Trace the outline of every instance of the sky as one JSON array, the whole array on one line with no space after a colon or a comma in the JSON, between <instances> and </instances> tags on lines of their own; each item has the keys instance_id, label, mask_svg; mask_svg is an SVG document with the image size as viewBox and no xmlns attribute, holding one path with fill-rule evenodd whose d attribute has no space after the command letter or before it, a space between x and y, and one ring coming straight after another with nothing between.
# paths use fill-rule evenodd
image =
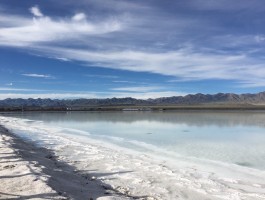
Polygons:
<instances>
[{"instance_id":1,"label":"sky","mask_svg":"<svg viewBox=\"0 0 265 200\"><path fill-rule=\"evenodd\" d=\"M225 93L255 93L265 91L265 0L242 0L238 1L222 0L115 0L29 0L25 1L17 0L0 0L0 99L11 98L57 98L61 99L76 98L106 98L117 97L152 98L174 96L199 93L215 94L220 92Z\"/></svg>"}]
</instances>

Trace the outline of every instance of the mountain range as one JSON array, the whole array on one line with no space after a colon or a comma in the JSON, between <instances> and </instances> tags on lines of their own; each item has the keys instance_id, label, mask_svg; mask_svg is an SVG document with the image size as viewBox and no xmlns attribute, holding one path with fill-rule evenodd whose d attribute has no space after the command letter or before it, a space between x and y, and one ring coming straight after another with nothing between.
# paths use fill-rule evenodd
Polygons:
<instances>
[{"instance_id":1,"label":"mountain range","mask_svg":"<svg viewBox=\"0 0 265 200\"><path fill-rule=\"evenodd\" d=\"M31 99L10 99L0 100L0 108L13 107L22 107L20 106L29 107L82 107L105 106L150 106L173 105L208 105L208 104L212 105L219 104L228 105L232 104L235 105L239 104L258 105L265 105L265 92L261 92L254 94L238 94L230 93L206 94L200 94L202 93L195 94L191 94L184 96L180 96L166 97L151 99L146 99L146 100L127 97L128 98L117 98L95 99L67 99L63 100L55 99Z\"/></svg>"}]
</instances>

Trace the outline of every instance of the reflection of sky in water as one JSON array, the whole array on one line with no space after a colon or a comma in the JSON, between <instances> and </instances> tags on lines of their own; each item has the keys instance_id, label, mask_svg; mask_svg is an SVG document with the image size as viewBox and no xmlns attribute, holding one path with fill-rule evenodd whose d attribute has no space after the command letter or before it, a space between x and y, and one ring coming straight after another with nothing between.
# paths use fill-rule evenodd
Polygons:
<instances>
[{"instance_id":1,"label":"reflection of sky in water","mask_svg":"<svg viewBox=\"0 0 265 200\"><path fill-rule=\"evenodd\" d=\"M75 112L71 113L26 113L18 116L24 118L43 121L52 126L57 126L81 130L89 132L93 138L106 140L110 142L131 148L135 148L139 150L147 150L147 148L130 141L138 141L153 145L177 154L223 161L265 169L265 123L265 113L253 112L191 112L184 113L180 112L167 112L163 113L155 112L106 112L96 113ZM124 140L116 140L111 137L116 137L126 139Z\"/></svg>"}]
</instances>

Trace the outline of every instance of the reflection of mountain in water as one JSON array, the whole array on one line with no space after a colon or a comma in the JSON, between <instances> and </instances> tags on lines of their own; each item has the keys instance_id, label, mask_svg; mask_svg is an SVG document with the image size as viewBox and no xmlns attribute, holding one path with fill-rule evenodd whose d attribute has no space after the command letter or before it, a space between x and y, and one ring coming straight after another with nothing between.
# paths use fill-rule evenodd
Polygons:
<instances>
[{"instance_id":1,"label":"reflection of mountain in water","mask_svg":"<svg viewBox=\"0 0 265 200\"><path fill-rule=\"evenodd\" d=\"M103 121L115 123L116 122L130 123L140 121L151 121L163 123L168 123L185 124L189 126L206 126L213 125L222 127L223 126L235 126L239 125L246 126L256 126L265 127L265 112L246 111L230 112L225 112L221 111L217 112L211 112L199 111L195 112L190 111L186 112L65 112L43 113L23 113L25 114L14 113L16 117L20 115L24 118L29 118L27 119L55 122L70 121L77 122L84 121L92 122ZM12 116L13 114L7 114Z\"/></svg>"}]
</instances>

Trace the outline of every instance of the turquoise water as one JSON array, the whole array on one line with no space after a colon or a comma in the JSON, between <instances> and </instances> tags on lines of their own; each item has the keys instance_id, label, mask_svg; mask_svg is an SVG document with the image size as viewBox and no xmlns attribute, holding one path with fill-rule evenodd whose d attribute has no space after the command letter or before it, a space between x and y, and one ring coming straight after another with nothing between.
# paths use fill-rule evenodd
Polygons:
<instances>
[{"instance_id":1,"label":"turquoise water","mask_svg":"<svg viewBox=\"0 0 265 200\"><path fill-rule=\"evenodd\" d=\"M35 112L33 113L18 113L4 114L2 115L33 120L27 122L29 125L35 121L41 121L46 125L52 127L61 127L66 129L65 134L70 135L74 137L80 134L84 137L101 140L127 148L142 152L155 153L159 152L160 155L171 155L191 157L231 163L243 166L256 168L265 170L265 113L259 112L69 112L43 113ZM82 131L83 132L71 131L73 129Z\"/></svg>"}]
</instances>

